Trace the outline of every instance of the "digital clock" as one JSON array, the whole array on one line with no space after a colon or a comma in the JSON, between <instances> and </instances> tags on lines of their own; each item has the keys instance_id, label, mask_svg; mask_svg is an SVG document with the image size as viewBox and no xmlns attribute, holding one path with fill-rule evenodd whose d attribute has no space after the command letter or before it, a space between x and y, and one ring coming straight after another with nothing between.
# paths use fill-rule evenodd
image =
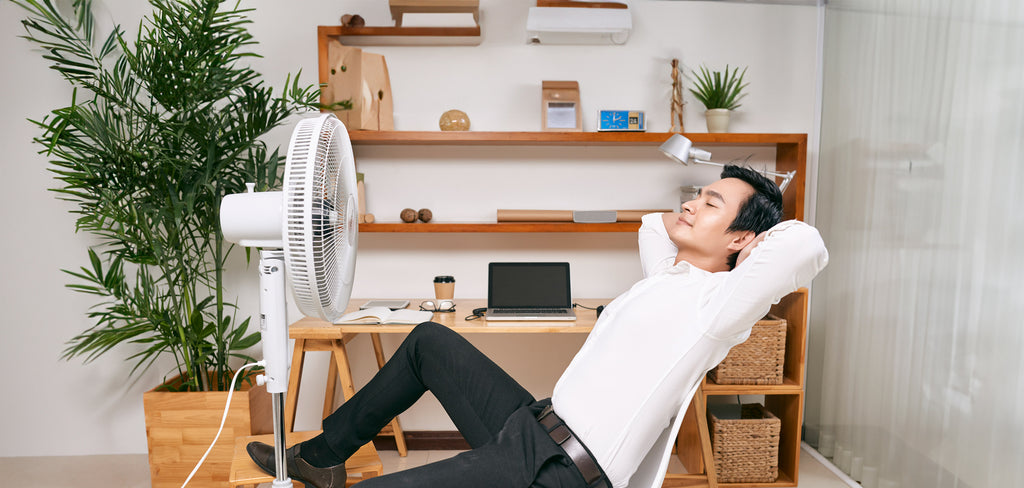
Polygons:
<instances>
[{"instance_id":1,"label":"digital clock","mask_svg":"<svg viewBox=\"0 0 1024 488\"><path fill-rule=\"evenodd\" d=\"M616 110L601 110L599 118L599 131L646 131L646 126L644 112L640 111Z\"/></svg>"}]
</instances>

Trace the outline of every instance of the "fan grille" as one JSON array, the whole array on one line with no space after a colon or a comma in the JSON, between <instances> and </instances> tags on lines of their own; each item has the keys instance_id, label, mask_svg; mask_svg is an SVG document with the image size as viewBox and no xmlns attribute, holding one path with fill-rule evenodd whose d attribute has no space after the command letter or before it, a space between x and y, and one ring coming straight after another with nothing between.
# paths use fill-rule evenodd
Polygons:
<instances>
[{"instance_id":1,"label":"fan grille","mask_svg":"<svg viewBox=\"0 0 1024 488\"><path fill-rule=\"evenodd\" d=\"M332 114L300 121L295 130L289 150L285 174L285 256L297 304L303 313L332 321L342 314L347 306L354 272L354 257L357 233L354 204L355 174L350 142L345 128Z\"/></svg>"}]
</instances>

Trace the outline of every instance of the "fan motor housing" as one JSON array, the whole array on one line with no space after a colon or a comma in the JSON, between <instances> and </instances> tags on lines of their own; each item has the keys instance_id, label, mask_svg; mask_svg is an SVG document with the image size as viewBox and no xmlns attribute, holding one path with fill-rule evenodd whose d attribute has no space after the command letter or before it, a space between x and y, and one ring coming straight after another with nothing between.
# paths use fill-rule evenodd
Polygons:
<instances>
[{"instance_id":1,"label":"fan motor housing","mask_svg":"<svg viewBox=\"0 0 1024 488\"><path fill-rule=\"evenodd\" d=\"M223 198L220 211L221 227L224 238L230 242L234 242L246 247L280 248L284 246L281 233L281 223L283 216L283 195L282 191L258 192L250 192L227 195Z\"/></svg>"}]
</instances>

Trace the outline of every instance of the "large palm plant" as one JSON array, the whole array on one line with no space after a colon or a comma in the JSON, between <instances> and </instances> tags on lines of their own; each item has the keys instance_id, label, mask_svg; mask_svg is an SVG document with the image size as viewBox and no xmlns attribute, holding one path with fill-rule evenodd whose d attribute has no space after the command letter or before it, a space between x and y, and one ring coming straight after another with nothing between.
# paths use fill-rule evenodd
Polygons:
<instances>
[{"instance_id":1,"label":"large palm plant","mask_svg":"<svg viewBox=\"0 0 1024 488\"><path fill-rule=\"evenodd\" d=\"M27 39L39 47L53 69L75 88L70 104L34 122L43 132L36 138L62 186L54 189L61 197L77 204L77 228L98 236L100 244L88 250L89 265L68 272L73 278L70 288L99 297L89 314L96 325L70 340L63 357L90 360L121 344L134 344L128 359L134 362L130 375L149 367L159 356L173 355L185 390L226 389L232 371L229 359L245 357L244 350L258 342L258 334L248 332L249 318L240 319L233 304L223 297L223 273L231 246L223 240L219 227L219 205L224 194L240 192L252 180L261 190L276 186L281 155L259 139L288 116L313 106L319 95L315 87L300 87L290 74L278 96L246 65L255 43L246 29L246 11L215 0L150 0L154 11L142 21L137 38L130 44L119 27L97 44L90 0L73 0L69 19L49 0L12 0L31 13L23 23Z\"/></svg>"}]
</instances>

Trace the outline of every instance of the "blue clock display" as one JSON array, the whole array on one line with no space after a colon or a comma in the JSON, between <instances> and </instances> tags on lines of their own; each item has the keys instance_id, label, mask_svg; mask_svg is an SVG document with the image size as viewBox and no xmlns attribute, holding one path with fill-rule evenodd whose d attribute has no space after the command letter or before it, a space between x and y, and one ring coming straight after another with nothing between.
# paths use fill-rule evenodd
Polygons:
<instances>
[{"instance_id":1,"label":"blue clock display","mask_svg":"<svg viewBox=\"0 0 1024 488\"><path fill-rule=\"evenodd\" d=\"M599 131L646 131L644 111L612 110L601 110L599 120Z\"/></svg>"}]
</instances>

